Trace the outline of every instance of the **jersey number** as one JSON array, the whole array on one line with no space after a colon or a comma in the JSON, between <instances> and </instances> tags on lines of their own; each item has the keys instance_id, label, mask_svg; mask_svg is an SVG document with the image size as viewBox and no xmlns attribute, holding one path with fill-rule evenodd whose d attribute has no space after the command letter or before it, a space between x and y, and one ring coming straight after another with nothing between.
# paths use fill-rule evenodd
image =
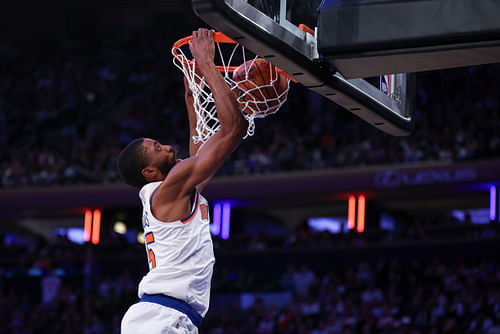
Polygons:
<instances>
[{"instance_id":1,"label":"jersey number","mask_svg":"<svg viewBox=\"0 0 500 334\"><path fill-rule=\"evenodd\" d=\"M150 244L154 243L154 237L153 232L148 232L145 236L145 243L146 249L148 256L148 260L150 268L150 270L154 269L156 266L156 262L155 255L152 249L150 249Z\"/></svg>"}]
</instances>

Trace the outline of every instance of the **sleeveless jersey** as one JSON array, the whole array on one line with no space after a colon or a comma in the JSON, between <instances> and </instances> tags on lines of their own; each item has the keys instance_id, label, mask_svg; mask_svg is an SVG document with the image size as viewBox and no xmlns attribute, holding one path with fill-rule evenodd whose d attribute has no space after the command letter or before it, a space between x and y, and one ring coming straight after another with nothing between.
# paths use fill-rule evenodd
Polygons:
<instances>
[{"instance_id":1,"label":"sleeveless jersey","mask_svg":"<svg viewBox=\"0 0 500 334\"><path fill-rule=\"evenodd\" d=\"M142 223L144 231L144 236L150 271L143 277L139 285L139 298L144 294L162 294L185 301L203 317L207 313L209 304L211 280L215 260L211 236L209 228L209 213L207 200L195 191L194 201L190 215L184 219L172 222L162 222L155 218L151 211L151 201L161 182L153 182L144 186L140 191L139 195L143 205Z\"/></svg>"}]
</instances>

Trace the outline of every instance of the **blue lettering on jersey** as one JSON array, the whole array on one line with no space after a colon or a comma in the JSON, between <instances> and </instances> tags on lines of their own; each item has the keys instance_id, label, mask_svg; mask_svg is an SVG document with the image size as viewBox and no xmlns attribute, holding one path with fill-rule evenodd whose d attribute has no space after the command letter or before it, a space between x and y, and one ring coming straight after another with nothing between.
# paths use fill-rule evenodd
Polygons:
<instances>
[{"instance_id":1,"label":"blue lettering on jersey","mask_svg":"<svg viewBox=\"0 0 500 334\"><path fill-rule=\"evenodd\" d=\"M147 227L149 227L149 221L147 215L148 214L144 212L143 214L142 221L142 226L144 230Z\"/></svg>"}]
</instances>

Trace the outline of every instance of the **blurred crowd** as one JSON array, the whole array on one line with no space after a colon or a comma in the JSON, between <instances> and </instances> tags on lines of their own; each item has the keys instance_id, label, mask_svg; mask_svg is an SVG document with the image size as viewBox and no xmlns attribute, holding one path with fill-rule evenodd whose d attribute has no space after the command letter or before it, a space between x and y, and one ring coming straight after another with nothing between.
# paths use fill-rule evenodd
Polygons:
<instances>
[{"instance_id":1,"label":"blurred crowd","mask_svg":"<svg viewBox=\"0 0 500 334\"><path fill-rule=\"evenodd\" d=\"M341 266L320 268L327 273L322 274L306 265L302 265L298 268L291 266L281 278L282 287L293 294L292 302L282 307L258 299L250 308L243 310L237 302L224 310L211 313L206 325L207 332L215 334L224 333L307 333L311 334L390 333L404 334L431 333L500 333L500 268L498 262L484 262L472 264L445 264L436 257L430 261L423 263L416 261L409 263L386 262L382 259L373 265L363 262L353 267Z\"/></svg>"},{"instance_id":2,"label":"blurred crowd","mask_svg":"<svg viewBox=\"0 0 500 334\"><path fill-rule=\"evenodd\" d=\"M310 225L307 219L299 222L292 230L282 229L279 233L271 231L278 226L269 221L259 224L258 220L247 223L254 226L251 230L238 231L236 226L229 239L222 242L219 238L214 239L216 247L220 246L227 250L238 251L250 251L317 249L330 249L336 247L360 247L368 245L394 245L415 242L481 240L491 238L500 237L500 224L494 221L489 223L473 223L467 214L463 221L445 213L429 218L416 218L395 214L396 224L390 228L380 228L380 223L375 221L368 222L370 226L361 234L353 230L346 229L347 222L341 222L338 233L331 233L327 228L319 229Z\"/></svg>"},{"instance_id":3,"label":"blurred crowd","mask_svg":"<svg viewBox=\"0 0 500 334\"><path fill-rule=\"evenodd\" d=\"M146 268L140 266L134 267L127 263L127 256L133 256L132 248L128 251L118 247L113 251L107 250L102 252L98 249L83 245L74 244L65 238L59 237L51 241L31 233L9 233L4 236L0 260L0 333L18 334L41 333L119 333L121 317L129 306L136 301L138 280ZM106 265L105 254L109 254L110 263L119 263L120 267ZM138 247L133 249L138 253L144 249Z\"/></svg>"},{"instance_id":4,"label":"blurred crowd","mask_svg":"<svg viewBox=\"0 0 500 334\"><path fill-rule=\"evenodd\" d=\"M373 333L379 334L478 333L500 333L500 262L497 255L491 254L483 258L470 255L464 258L433 256L423 260L406 255L404 262L382 257L368 261L326 261L319 265L313 261L300 261L300 251L280 256L286 269L275 271L262 268L255 270L249 266L238 270L220 262L215 266L211 309L201 325L200 332L213 334L226 333L268 334L273 333L324 334ZM129 306L137 300L137 284L146 269L146 259L141 260L129 250L73 245L62 239L50 244L39 244L37 253L21 252L20 261L8 264L8 253L19 253L21 246L4 246L0 266L0 333L40 333L83 334L119 333L121 317ZM290 302L276 303L264 298L269 291ZM254 302L245 304L237 296L242 293L255 294ZM217 299L224 296L233 297L229 305L217 305ZM247 254L258 261L269 254L251 251ZM144 256L142 247L136 247L134 251ZM404 253L405 247L394 250ZM328 256L335 257L336 252L330 252ZM367 248L364 252L368 254L373 249Z\"/></svg>"},{"instance_id":5,"label":"blurred crowd","mask_svg":"<svg viewBox=\"0 0 500 334\"><path fill-rule=\"evenodd\" d=\"M188 125L183 96L182 73L172 64L171 47L173 41L184 36L178 30L144 36L129 35L119 39L97 39L82 41L65 41L47 48L24 49L0 47L0 188L45 185L104 183L118 182L115 157L131 139L144 136L156 138L163 142L173 144L183 156L187 155ZM297 84L292 84L287 101L278 113L256 121L256 135L245 140L219 172L225 175L240 175L388 163L407 163L416 161L488 159L500 156L500 95L500 64L419 73L417 77L418 87L415 106L417 130L409 137L395 137L385 134L320 96Z\"/></svg>"},{"instance_id":6,"label":"blurred crowd","mask_svg":"<svg viewBox=\"0 0 500 334\"><path fill-rule=\"evenodd\" d=\"M492 241L500 235L498 224L476 225L467 220L461 223L441 217L435 221L412 221L393 230L367 230L364 234L317 232L304 221L286 235L270 235L265 231L234 233L229 240L214 239L214 246L218 254L213 283L213 302L199 332L212 334L227 333L339 334L360 333L390 334L467 333L500 333L500 262L495 249L484 258L470 257L451 259L438 254L425 260L397 261L380 258L373 262L376 247L388 244L404 254L404 244L415 243L423 253L434 242L446 246L457 241ZM188 154L188 126L181 72L172 63L171 44L194 28L187 19L181 34L179 25L146 35L126 35L121 38L62 41L49 47L17 48L0 45L0 188L120 182L116 167L117 154L130 140L139 137L152 137L175 146L183 157ZM418 73L415 108L417 129L410 137L393 137L383 133L322 97L294 83L291 87L287 102L277 114L256 121L256 135L245 140L220 170L219 175L244 175L377 164L492 159L500 157L500 64ZM77 245L60 236L51 241L35 235L9 231L0 235L0 334L42 333L79 334L119 333L121 317L129 306L137 301L137 284L147 268L143 245L136 243L132 245L116 234L104 238L100 246ZM237 299L228 306L217 304L218 297L275 292L291 301L282 306L261 297L247 308ZM347 258L355 250L357 258L366 257L369 261L333 262L319 260L341 254ZM251 268L250 263L264 262L274 256L280 256L276 268L266 267ZM226 261L238 263L240 268L225 265Z\"/></svg>"},{"instance_id":7,"label":"blurred crowd","mask_svg":"<svg viewBox=\"0 0 500 334\"><path fill-rule=\"evenodd\" d=\"M375 240L368 235L328 235L324 232L315 232L300 224L289 239L290 243L276 247L272 237L261 234L258 242L248 242L245 249L232 247L230 242L241 242L214 238L217 261L214 272L211 308L201 327L201 333L256 333L337 334L360 333L390 334L467 333L500 333L500 260L498 256L498 229L486 226L454 226L444 224L434 238L429 228L421 229L425 236L408 230L400 231L392 243L388 240ZM106 235L98 246L74 244L62 235L50 240L32 233L18 230L0 235L0 333L41 333L82 334L119 333L121 317L129 306L137 301L137 284L148 269L143 245L139 243L130 244L118 234ZM254 294L254 302L245 304L239 295ZM266 293L278 294L278 299L269 300L264 297Z\"/></svg>"}]
</instances>

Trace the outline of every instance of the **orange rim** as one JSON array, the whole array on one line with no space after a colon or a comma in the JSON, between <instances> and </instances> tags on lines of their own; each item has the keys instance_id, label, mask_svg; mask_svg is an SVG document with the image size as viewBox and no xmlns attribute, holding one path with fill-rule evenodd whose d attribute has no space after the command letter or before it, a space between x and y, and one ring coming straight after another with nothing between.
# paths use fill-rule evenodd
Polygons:
<instances>
[{"instance_id":1,"label":"orange rim","mask_svg":"<svg viewBox=\"0 0 500 334\"><path fill-rule=\"evenodd\" d=\"M184 55L184 57L180 55L177 51L182 46L186 45L193 40L193 36L188 36L179 40L173 44L172 51L174 53L174 57L182 63L187 62L192 66L194 60L187 59ZM222 33L218 32L214 32L213 38L215 42L223 43L238 44L237 42ZM231 66L225 67L220 65L216 65L217 69L221 72L233 72L240 66ZM286 72L276 66L277 71L292 81L296 83L299 82Z\"/></svg>"},{"instance_id":2,"label":"orange rim","mask_svg":"<svg viewBox=\"0 0 500 334\"><path fill-rule=\"evenodd\" d=\"M174 52L174 56L181 62L187 61L191 67L194 61L181 56L177 51L180 47L188 44L189 42L193 40L193 36L188 36L179 40L173 44L172 51ZM214 42L225 43L237 44L238 43L225 35L219 32L214 32L213 38ZM237 66L231 66L227 67L216 65L217 69L221 72L226 72L224 71L233 72L239 67Z\"/></svg>"}]
</instances>

